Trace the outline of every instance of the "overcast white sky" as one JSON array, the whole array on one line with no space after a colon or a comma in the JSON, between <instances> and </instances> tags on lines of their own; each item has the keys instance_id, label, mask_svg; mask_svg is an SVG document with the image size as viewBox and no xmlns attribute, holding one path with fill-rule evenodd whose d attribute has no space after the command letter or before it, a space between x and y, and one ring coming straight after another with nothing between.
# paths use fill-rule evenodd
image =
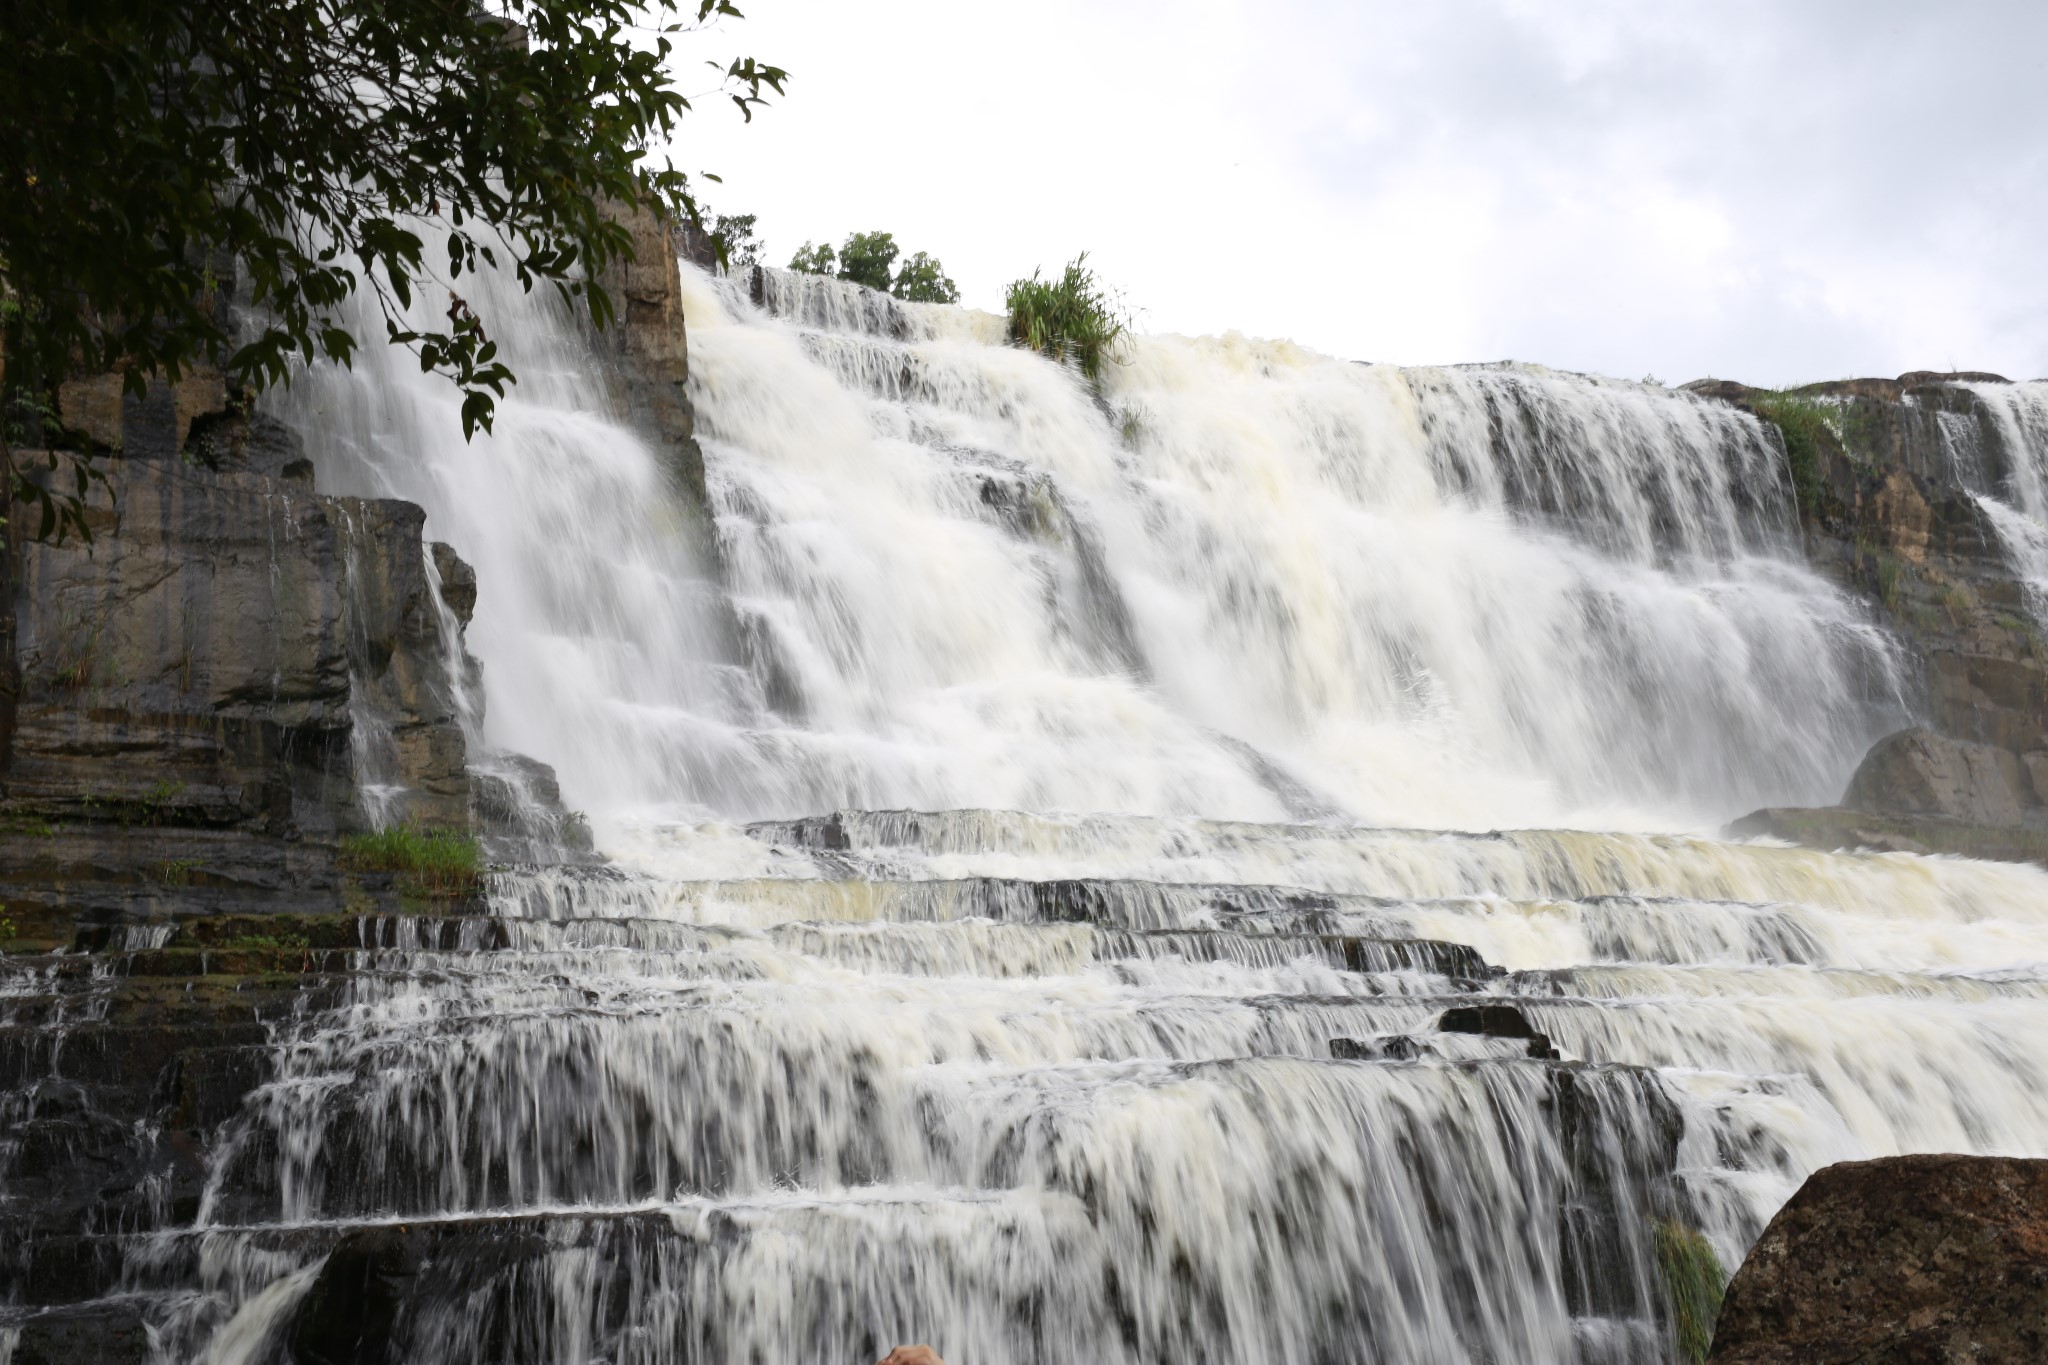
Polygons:
<instances>
[{"instance_id":1,"label":"overcast white sky","mask_svg":"<svg viewBox=\"0 0 2048 1365\"><path fill-rule=\"evenodd\" d=\"M1005 282L1085 249L1153 331L1284 336L1342 357L1410 363L1513 359L1675 383L1709 374L1767 384L1955 366L2030 377L2048 373L2048 0L802 0L739 0L748 20L691 41L706 58L745 51L792 71L789 94L747 126L706 100L678 148L678 165L723 174L709 200L725 212L756 212L775 264L803 242L876 227L940 256L972 305L999 309Z\"/></svg>"}]
</instances>

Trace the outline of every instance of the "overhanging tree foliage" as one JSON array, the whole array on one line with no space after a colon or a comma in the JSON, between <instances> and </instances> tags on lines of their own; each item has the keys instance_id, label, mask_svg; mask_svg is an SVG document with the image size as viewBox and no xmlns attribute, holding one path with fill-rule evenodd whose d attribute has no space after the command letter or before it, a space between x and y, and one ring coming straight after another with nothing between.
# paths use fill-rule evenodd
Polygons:
<instances>
[{"instance_id":1,"label":"overhanging tree foliage","mask_svg":"<svg viewBox=\"0 0 2048 1365\"><path fill-rule=\"evenodd\" d=\"M351 295L368 289L382 306L387 336L462 388L465 436L490 427L494 401L514 378L460 292L461 275L496 265L585 301L599 326L613 317L597 275L632 249L614 205L643 205L697 217L686 175L645 159L690 107L672 72L676 38L688 27L739 14L730 0L119 0L8 0L0 19L0 352L6 389L40 403L72 372L120 370L133 391L205 363L254 388L287 380L294 359L348 362L359 343L341 312ZM14 496L42 503L46 530L83 529L81 498L54 493L7 456ZM723 69L726 92L748 118L787 73L746 57ZM421 330L405 321L414 293L433 282L449 287L448 326ZM231 333L221 282L230 268L239 275L261 324L248 336Z\"/></svg>"}]
</instances>

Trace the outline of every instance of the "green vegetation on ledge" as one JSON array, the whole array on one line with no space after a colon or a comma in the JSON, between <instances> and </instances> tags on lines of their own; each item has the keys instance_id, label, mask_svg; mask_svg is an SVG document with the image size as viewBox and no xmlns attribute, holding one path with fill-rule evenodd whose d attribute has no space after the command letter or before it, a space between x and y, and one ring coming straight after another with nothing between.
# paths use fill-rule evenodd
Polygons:
<instances>
[{"instance_id":1,"label":"green vegetation on ledge","mask_svg":"<svg viewBox=\"0 0 2048 1365\"><path fill-rule=\"evenodd\" d=\"M1681 1358L1692 1363L1706 1361L1728 1279L1712 1246L1701 1233L1672 1219L1662 1219L1656 1224L1655 1243L1657 1261L1670 1299L1674 1334Z\"/></svg>"},{"instance_id":2,"label":"green vegetation on ledge","mask_svg":"<svg viewBox=\"0 0 2048 1365\"><path fill-rule=\"evenodd\" d=\"M480 882L481 856L478 842L470 835L449 831L424 831L409 826L344 837L339 856L343 867L353 871L397 873L406 887L433 896L460 896L475 892Z\"/></svg>"},{"instance_id":3,"label":"green vegetation on ledge","mask_svg":"<svg viewBox=\"0 0 2048 1365\"><path fill-rule=\"evenodd\" d=\"M1821 456L1826 443L1837 439L1834 414L1827 403L1789 391L1759 392L1749 400L1752 411L1779 430L1784 447L1793 490L1801 516L1810 518L1817 514L1823 487Z\"/></svg>"},{"instance_id":4,"label":"green vegetation on ledge","mask_svg":"<svg viewBox=\"0 0 2048 1365\"><path fill-rule=\"evenodd\" d=\"M1087 265L1085 251L1067 265L1058 280L1044 280L1036 270L1030 278L1014 281L1005 292L1011 342L1038 352L1060 363L1076 365L1091 382L1099 381L1104 362L1116 358L1112 352L1129 327L1120 302Z\"/></svg>"}]
</instances>

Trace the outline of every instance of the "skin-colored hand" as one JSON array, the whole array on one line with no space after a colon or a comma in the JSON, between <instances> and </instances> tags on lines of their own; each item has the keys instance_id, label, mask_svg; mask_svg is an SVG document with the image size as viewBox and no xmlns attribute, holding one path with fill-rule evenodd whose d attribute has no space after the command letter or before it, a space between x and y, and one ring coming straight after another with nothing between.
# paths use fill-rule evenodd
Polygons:
<instances>
[{"instance_id":1,"label":"skin-colored hand","mask_svg":"<svg viewBox=\"0 0 2048 1365\"><path fill-rule=\"evenodd\" d=\"M897 1347L877 1365L945 1365L941 1358L928 1346L921 1345Z\"/></svg>"}]
</instances>

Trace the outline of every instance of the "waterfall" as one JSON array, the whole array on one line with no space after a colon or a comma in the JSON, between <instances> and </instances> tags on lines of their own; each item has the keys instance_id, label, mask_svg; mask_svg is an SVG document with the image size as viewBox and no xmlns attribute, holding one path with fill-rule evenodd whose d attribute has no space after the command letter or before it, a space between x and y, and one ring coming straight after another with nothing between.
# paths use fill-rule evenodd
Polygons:
<instances>
[{"instance_id":1,"label":"waterfall","mask_svg":"<svg viewBox=\"0 0 2048 1365\"><path fill-rule=\"evenodd\" d=\"M1764 802L1832 801L1867 743L1906 714L1888 637L1803 567L1778 453L1752 418L1679 392L1516 365L1400 370L1243 338L1137 337L1101 387L1002 342L1002 320L776 272L721 279L683 270L707 502L607 404L584 337L549 307L481 281L519 381L490 436L463 443L453 395L393 354L302 377L284 400L330 491L406 496L479 572L474 624L487 741L555 764L610 862L492 870L488 917L369 920L331 1003L270 1025L276 1073L226 1126L195 1217L130 1256L126 1290L156 1296L167 1359L272 1360L337 1263L385 1254L432 1266L381 1319L400 1358L419 1361L858 1362L921 1339L959 1363L1650 1362L1673 1358L1661 1229L1696 1230L1730 1268L1807 1173L1836 1160L1929 1149L2048 1156L2048 874L2027 866L1721 843L1697 828ZM1458 1031L1473 1005L1513 1007L1541 1039Z\"/></svg>"},{"instance_id":2,"label":"waterfall","mask_svg":"<svg viewBox=\"0 0 2048 1365\"><path fill-rule=\"evenodd\" d=\"M1978 397L1989 417L1994 440L2006 472L2005 486L1975 496L2004 549L2013 572L2022 585L2031 614L2042 628L2048 631L2048 380L2018 384L1972 383L1965 386Z\"/></svg>"}]
</instances>

